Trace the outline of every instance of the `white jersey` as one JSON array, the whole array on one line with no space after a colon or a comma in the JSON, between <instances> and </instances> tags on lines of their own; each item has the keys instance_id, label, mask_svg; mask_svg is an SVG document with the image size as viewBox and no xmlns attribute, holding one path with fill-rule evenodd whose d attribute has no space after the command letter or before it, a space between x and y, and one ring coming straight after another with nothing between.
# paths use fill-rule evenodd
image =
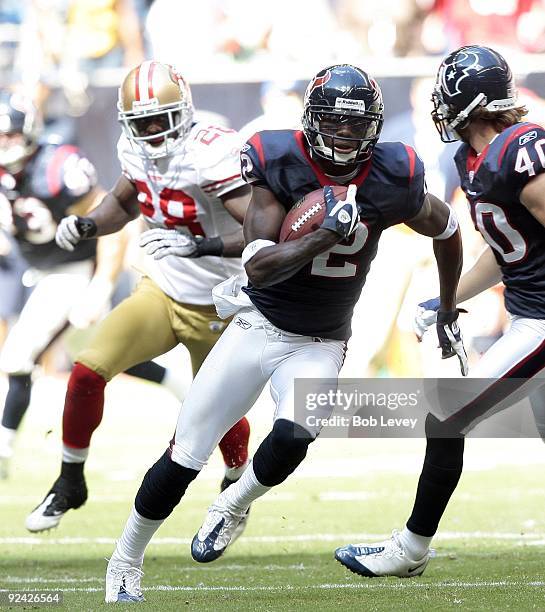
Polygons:
<instances>
[{"instance_id":1,"label":"white jersey","mask_svg":"<svg viewBox=\"0 0 545 612\"><path fill-rule=\"evenodd\" d=\"M160 227L172 229L194 236L212 237L236 232L241 226L224 208L220 196L245 184L240 175L239 150L240 144L237 132L205 123L196 123L179 149L171 156L155 160L142 157L123 134L118 143L118 155L123 173L137 187L141 212L149 227ZM243 271L240 258L227 258L215 256L192 258L169 256L156 260L146 254L144 272L169 296L179 302L193 304L212 304L211 288L230 277Z\"/></svg>"}]
</instances>

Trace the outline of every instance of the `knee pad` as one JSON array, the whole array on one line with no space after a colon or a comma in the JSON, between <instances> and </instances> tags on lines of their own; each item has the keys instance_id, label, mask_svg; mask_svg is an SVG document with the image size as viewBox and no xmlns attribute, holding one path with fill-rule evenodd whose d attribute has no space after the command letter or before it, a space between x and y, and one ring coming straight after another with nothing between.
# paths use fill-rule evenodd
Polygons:
<instances>
[{"instance_id":1,"label":"knee pad","mask_svg":"<svg viewBox=\"0 0 545 612\"><path fill-rule=\"evenodd\" d=\"M168 517L182 498L189 484L195 479L199 471L181 466L172 460L168 449L157 462L148 470L137 493L135 500L135 509L143 517L154 520L162 520Z\"/></svg>"},{"instance_id":2,"label":"knee pad","mask_svg":"<svg viewBox=\"0 0 545 612\"><path fill-rule=\"evenodd\" d=\"M8 429L17 430L29 405L31 396L31 374L23 374L21 375L8 375L8 391L6 396L4 409L2 417L2 425Z\"/></svg>"},{"instance_id":3,"label":"knee pad","mask_svg":"<svg viewBox=\"0 0 545 612\"><path fill-rule=\"evenodd\" d=\"M268 486L274 486L284 481L297 467L305 458L309 445L314 439L305 428L293 422L283 419L278 419L274 424L272 431L263 441L255 454L252 462L255 475L261 484Z\"/></svg>"}]
</instances>

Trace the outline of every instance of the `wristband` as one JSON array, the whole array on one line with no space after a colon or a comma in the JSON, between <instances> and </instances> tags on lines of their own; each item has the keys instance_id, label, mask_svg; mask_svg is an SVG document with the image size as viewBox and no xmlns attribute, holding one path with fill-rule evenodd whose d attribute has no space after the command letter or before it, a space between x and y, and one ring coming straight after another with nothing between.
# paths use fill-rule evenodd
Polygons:
<instances>
[{"instance_id":1,"label":"wristband","mask_svg":"<svg viewBox=\"0 0 545 612\"><path fill-rule=\"evenodd\" d=\"M242 265L245 266L251 258L252 258L263 248L276 245L274 241L263 239L257 239L247 244L242 253L241 257L242 261Z\"/></svg>"},{"instance_id":2,"label":"wristband","mask_svg":"<svg viewBox=\"0 0 545 612\"><path fill-rule=\"evenodd\" d=\"M454 211L451 206L447 203L445 203L449 210L449 215L447 223L445 228L443 232L432 238L435 240L445 240L451 237L457 231L458 227L458 220L456 215Z\"/></svg>"},{"instance_id":3,"label":"wristband","mask_svg":"<svg viewBox=\"0 0 545 612\"><path fill-rule=\"evenodd\" d=\"M212 238L196 237L195 239L196 247L196 251L193 257L210 256L222 256L224 249L224 245L221 236L211 237Z\"/></svg>"},{"instance_id":4,"label":"wristband","mask_svg":"<svg viewBox=\"0 0 545 612\"><path fill-rule=\"evenodd\" d=\"M86 239L92 238L96 235L97 231L97 226L94 220L90 218L84 217L77 217L76 226L81 238Z\"/></svg>"}]
</instances>

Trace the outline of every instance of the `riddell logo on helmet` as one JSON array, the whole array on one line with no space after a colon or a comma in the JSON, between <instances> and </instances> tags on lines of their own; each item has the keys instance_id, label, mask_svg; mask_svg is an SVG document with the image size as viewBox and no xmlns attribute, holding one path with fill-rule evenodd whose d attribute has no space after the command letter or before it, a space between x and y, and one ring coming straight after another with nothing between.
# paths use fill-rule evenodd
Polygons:
<instances>
[{"instance_id":1,"label":"riddell logo on helmet","mask_svg":"<svg viewBox=\"0 0 545 612\"><path fill-rule=\"evenodd\" d=\"M138 100L134 100L132 104L132 110L139 110L147 108L154 108L159 106L159 100L155 97L148 100L142 101Z\"/></svg>"},{"instance_id":2,"label":"riddell logo on helmet","mask_svg":"<svg viewBox=\"0 0 545 612\"><path fill-rule=\"evenodd\" d=\"M310 86L309 91L310 92L314 91L317 88L322 86L330 80L331 76L331 73L328 69L325 74L321 76L316 76L312 82Z\"/></svg>"},{"instance_id":3,"label":"riddell logo on helmet","mask_svg":"<svg viewBox=\"0 0 545 612\"><path fill-rule=\"evenodd\" d=\"M352 110L353 109L357 110L361 112L365 112L366 108L365 107L365 100L359 100L342 98L338 97L335 102L335 109L348 109Z\"/></svg>"}]
</instances>

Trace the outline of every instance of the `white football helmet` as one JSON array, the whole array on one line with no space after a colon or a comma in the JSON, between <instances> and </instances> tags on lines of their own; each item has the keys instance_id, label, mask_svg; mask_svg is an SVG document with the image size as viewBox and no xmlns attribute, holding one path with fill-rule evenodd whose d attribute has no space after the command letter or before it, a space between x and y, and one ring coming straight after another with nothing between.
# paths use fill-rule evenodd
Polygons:
<instances>
[{"instance_id":1,"label":"white football helmet","mask_svg":"<svg viewBox=\"0 0 545 612\"><path fill-rule=\"evenodd\" d=\"M168 64L155 61L146 61L129 72L119 89L118 102L118 119L128 140L137 146L143 156L156 159L170 155L183 141L191 128L194 110L189 86L175 68Z\"/></svg>"}]
</instances>

